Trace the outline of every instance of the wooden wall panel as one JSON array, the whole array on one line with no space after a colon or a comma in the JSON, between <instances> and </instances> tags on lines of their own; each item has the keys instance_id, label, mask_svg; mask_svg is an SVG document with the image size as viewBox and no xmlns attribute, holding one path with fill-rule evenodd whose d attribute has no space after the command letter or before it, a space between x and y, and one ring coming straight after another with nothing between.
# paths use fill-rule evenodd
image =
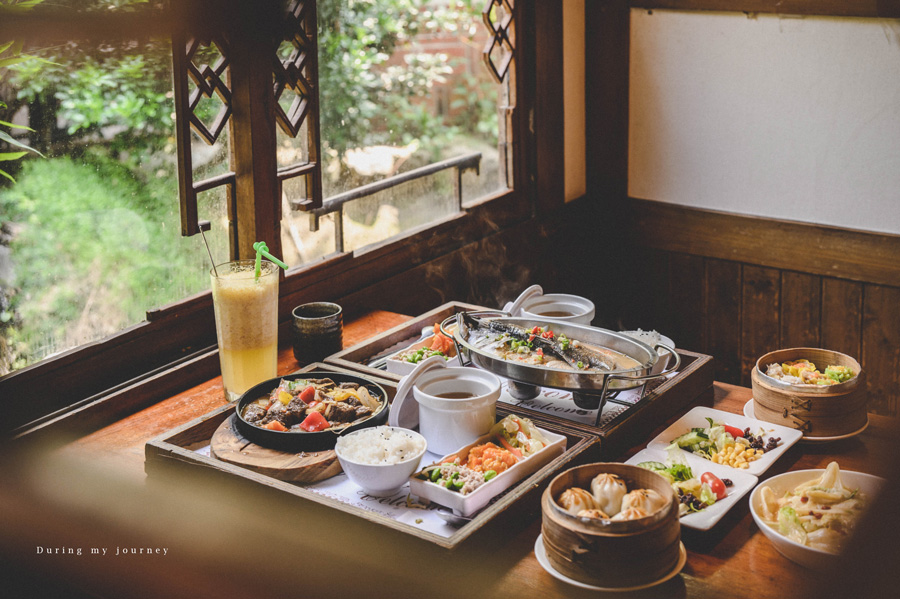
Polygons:
<instances>
[{"instance_id":1,"label":"wooden wall panel","mask_svg":"<svg viewBox=\"0 0 900 599\"><path fill-rule=\"evenodd\" d=\"M900 289L874 285L866 285L864 289L864 315L862 331L862 356L861 363L867 374L867 380L869 399L868 407L869 411L881 414L898 415L898 388L900 388Z\"/></svg>"},{"instance_id":2,"label":"wooden wall panel","mask_svg":"<svg viewBox=\"0 0 900 599\"><path fill-rule=\"evenodd\" d=\"M747 265L743 267L741 284L742 302L741 351L741 385L750 386L750 372L761 355L778 348L779 322L781 299L780 272L775 269Z\"/></svg>"},{"instance_id":3,"label":"wooden wall panel","mask_svg":"<svg viewBox=\"0 0 900 599\"><path fill-rule=\"evenodd\" d=\"M823 278L821 318L821 346L830 349L841 352L854 357L859 361L861 354L862 316L863 302L863 285L859 283L837 279Z\"/></svg>"},{"instance_id":4,"label":"wooden wall panel","mask_svg":"<svg viewBox=\"0 0 900 599\"><path fill-rule=\"evenodd\" d=\"M644 299L623 306L622 314L629 314L629 322L652 322L657 329L673 338L679 346L714 356L716 367L716 380L749 386L749 374L760 356L775 349L806 346L821 347L840 351L858 359L867 373L871 411L900 417L900 262L900 237L723 214L637 199L629 207L622 234L637 258L635 268L626 272L621 287L625 296L639 298L649 289L649 282L666 276L668 293L664 302ZM797 272L796 260L788 268L782 250L789 247L809 248L809 272ZM826 266L819 249L826 246L828 256L841 256L839 266ZM704 285L693 284L701 262L705 269ZM668 256L668 268L662 268L661 255Z\"/></svg>"},{"instance_id":5,"label":"wooden wall panel","mask_svg":"<svg viewBox=\"0 0 900 599\"><path fill-rule=\"evenodd\" d=\"M695 324L705 329L707 343L703 350L707 354L714 356L716 372L715 376L716 380L736 384L740 383L741 361L741 301L741 264L734 262L715 259L706 259L706 320Z\"/></svg>"},{"instance_id":6,"label":"wooden wall panel","mask_svg":"<svg viewBox=\"0 0 900 599\"><path fill-rule=\"evenodd\" d=\"M821 277L788 271L782 273L780 328L780 342L779 347L819 347L820 337L821 311Z\"/></svg>"},{"instance_id":7,"label":"wooden wall panel","mask_svg":"<svg viewBox=\"0 0 900 599\"><path fill-rule=\"evenodd\" d=\"M697 352L706 345L706 328L697 324L704 322L706 309L705 302L705 287L706 283L704 258L677 253L670 254L669 269L668 317L664 326L667 327L659 331L674 340L678 347Z\"/></svg>"}]
</instances>

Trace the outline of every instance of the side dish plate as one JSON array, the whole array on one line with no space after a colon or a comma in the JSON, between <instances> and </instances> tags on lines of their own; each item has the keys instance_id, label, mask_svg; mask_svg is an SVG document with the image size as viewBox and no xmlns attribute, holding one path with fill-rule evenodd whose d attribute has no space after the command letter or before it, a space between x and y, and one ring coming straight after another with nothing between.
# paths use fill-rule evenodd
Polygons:
<instances>
[{"instance_id":1,"label":"side dish plate","mask_svg":"<svg viewBox=\"0 0 900 599\"><path fill-rule=\"evenodd\" d=\"M682 526L698 530L708 530L717 524L721 518L749 492L755 487L758 481L757 477L744 471L721 465L691 454L685 454L685 459L695 477L700 478L704 472L710 472L721 479L730 479L734 485L727 487L727 497L700 511L687 514L679 518ZM666 463L667 452L660 449L652 449L648 448L640 451L624 463L637 466L640 462L654 461Z\"/></svg>"},{"instance_id":2,"label":"side dish plate","mask_svg":"<svg viewBox=\"0 0 900 599\"><path fill-rule=\"evenodd\" d=\"M414 495L449 508L457 515L468 517L485 507L495 497L525 477L535 472L562 454L566 448L566 437L540 428L538 428L550 443L538 452L520 461L488 482L466 495L461 495L457 492L448 490L434 483L420 479L415 476L410 478L410 491ZM487 434L471 444L459 449L457 453L492 440L494 436ZM431 464L423 459L422 463L423 467ZM443 458L438 458L433 463L439 463Z\"/></svg>"},{"instance_id":3,"label":"side dish plate","mask_svg":"<svg viewBox=\"0 0 900 599\"><path fill-rule=\"evenodd\" d=\"M675 438L688 432L693 428L703 428L709 425L707 418L711 418L714 422L722 423L742 429L750 428L752 433L757 434L762 430L764 440L773 437L781 437L779 445L756 460L749 463L748 467L745 471L756 476L763 474L767 469L793 445L801 439L802 431L715 409L700 406L692 409L648 443L648 447L665 451ZM729 473L741 472L740 469L724 466ZM682 450L685 455L694 455L687 451ZM700 457L703 461L715 465L710 461Z\"/></svg>"}]
</instances>

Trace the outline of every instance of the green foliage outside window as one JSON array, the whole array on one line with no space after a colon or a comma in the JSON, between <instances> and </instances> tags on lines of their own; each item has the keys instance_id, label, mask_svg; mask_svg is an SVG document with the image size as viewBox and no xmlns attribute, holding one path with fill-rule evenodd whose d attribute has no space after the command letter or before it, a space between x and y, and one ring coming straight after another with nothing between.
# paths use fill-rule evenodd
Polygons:
<instances>
[{"instance_id":1,"label":"green foliage outside window","mask_svg":"<svg viewBox=\"0 0 900 599\"><path fill-rule=\"evenodd\" d=\"M0 123L0 139L13 146L5 157L17 184L0 185L0 244L11 248L14 280L0 282L0 374L40 359L59 346L70 347L109 334L143 319L145 311L209 287L201 253L184 250L194 241L179 238L170 50L167 43L147 41L113 46L70 43L60 47L29 50L39 60L20 61L21 45L0 43L0 68L6 67L7 85L0 85L0 100L9 105L2 118L28 106L32 131L25 137L13 136L9 120ZM408 50L400 63L389 57L419 34L461 31L478 25L480 2L464 0L429 9L417 0L322 0L318 1L320 118L324 151L342 156L349 149L370 145L407 145L417 141L422 161L438 159L443 143L457 135L488 139L491 130L496 137L496 87L485 87L469 76L456 80L450 109L456 116L434 114L425 100L449 75L454 63L443 56ZM67 4L99 10L111 4L100 0L70 0ZM48 158L25 156L31 145ZM141 1L121 0L114 5L126 8ZM1 7L17 0L0 0ZM209 105L210 117L218 106Z\"/></svg>"}]
</instances>

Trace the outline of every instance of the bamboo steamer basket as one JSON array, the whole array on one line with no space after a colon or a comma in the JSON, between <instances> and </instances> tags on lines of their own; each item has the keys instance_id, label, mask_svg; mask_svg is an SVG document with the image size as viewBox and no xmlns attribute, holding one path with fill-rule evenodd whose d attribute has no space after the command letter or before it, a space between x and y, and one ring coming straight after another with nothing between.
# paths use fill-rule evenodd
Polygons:
<instances>
[{"instance_id":1,"label":"bamboo steamer basket","mask_svg":"<svg viewBox=\"0 0 900 599\"><path fill-rule=\"evenodd\" d=\"M639 467L617 463L593 463L573 468L556 476L542 495L542 538L548 559L555 569L566 576L583 583L606 588L627 588L647 584L658 580L672 572L679 560L681 543L677 500L670 484L660 475ZM663 508L644 518L620 522L579 518L566 513L555 501L569 487L579 487L589 491L592 478L603 472L617 475L624 481L629 491L642 488L656 490L661 496L672 498Z\"/></svg>"},{"instance_id":2,"label":"bamboo steamer basket","mask_svg":"<svg viewBox=\"0 0 900 599\"><path fill-rule=\"evenodd\" d=\"M859 363L849 356L835 351L816 348L790 348L771 352L760 357L751 373L755 418L800 430L808 437L837 437L854 433L866 425L868 417L866 407L867 397L865 375ZM821 372L829 365L847 366L857 375L848 381L828 386L805 385L801 386L784 383L764 374L769 364L802 359L810 360Z\"/></svg>"}]
</instances>

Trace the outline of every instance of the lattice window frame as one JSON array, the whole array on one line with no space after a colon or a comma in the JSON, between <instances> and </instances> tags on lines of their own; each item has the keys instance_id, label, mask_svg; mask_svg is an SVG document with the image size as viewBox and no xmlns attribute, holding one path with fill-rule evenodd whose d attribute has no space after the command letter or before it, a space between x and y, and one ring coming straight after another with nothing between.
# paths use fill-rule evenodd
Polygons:
<instances>
[{"instance_id":1,"label":"lattice window frame","mask_svg":"<svg viewBox=\"0 0 900 599\"><path fill-rule=\"evenodd\" d=\"M514 0L489 0L482 12L483 21L491 36L482 52L485 64L497 83L503 83L507 76L515 56ZM497 48L505 52L499 64L495 64L491 54ZM495 21L496 16L494 12L495 7L503 10L505 14L501 19Z\"/></svg>"},{"instance_id":2,"label":"lattice window frame","mask_svg":"<svg viewBox=\"0 0 900 599\"><path fill-rule=\"evenodd\" d=\"M275 97L275 111L276 123L286 135L296 138L306 124L308 156L306 161L279 168L277 173L280 197L284 182L297 177L305 177L305 197L293 198L290 203L292 210L309 210L320 208L323 204L321 174L318 78L318 56L317 13L315 0L291 0L287 10L287 25L282 41L290 41L295 48L290 56L282 61L276 54L273 66L273 89ZM287 89L297 94L288 112L283 111L278 101Z\"/></svg>"},{"instance_id":3,"label":"lattice window frame","mask_svg":"<svg viewBox=\"0 0 900 599\"><path fill-rule=\"evenodd\" d=\"M177 33L172 38L179 190L182 236L191 236L210 228L210 221L199 221L196 196L200 193L225 186L228 208L232 254L237 255L238 238L237 179L233 163L229 172L200 181L193 179L192 131L208 145L216 144L237 109L247 111L255 108L234 105L237 100L232 94L230 45L225 33L200 38ZM308 137L308 156L305 162L275 169L273 175L278 181L278 198L272 199L279 207L282 182L297 177L306 177L306 197L292 201L292 206L303 211L322 206L321 168L318 158L320 154L316 4L315 0L291 0L273 37L271 63L274 100L271 114L266 115L289 136L296 137L305 127ZM204 96L210 99L215 94L224 105L209 127L196 115L195 110ZM196 51L215 43L222 57L213 65L198 65L193 62ZM278 103L278 99L287 89L299 95L291 109L285 112ZM296 51L283 62L278 56L278 47L282 41L293 41ZM271 164L276 165L273 143ZM191 91L191 80L196 88Z\"/></svg>"}]
</instances>

